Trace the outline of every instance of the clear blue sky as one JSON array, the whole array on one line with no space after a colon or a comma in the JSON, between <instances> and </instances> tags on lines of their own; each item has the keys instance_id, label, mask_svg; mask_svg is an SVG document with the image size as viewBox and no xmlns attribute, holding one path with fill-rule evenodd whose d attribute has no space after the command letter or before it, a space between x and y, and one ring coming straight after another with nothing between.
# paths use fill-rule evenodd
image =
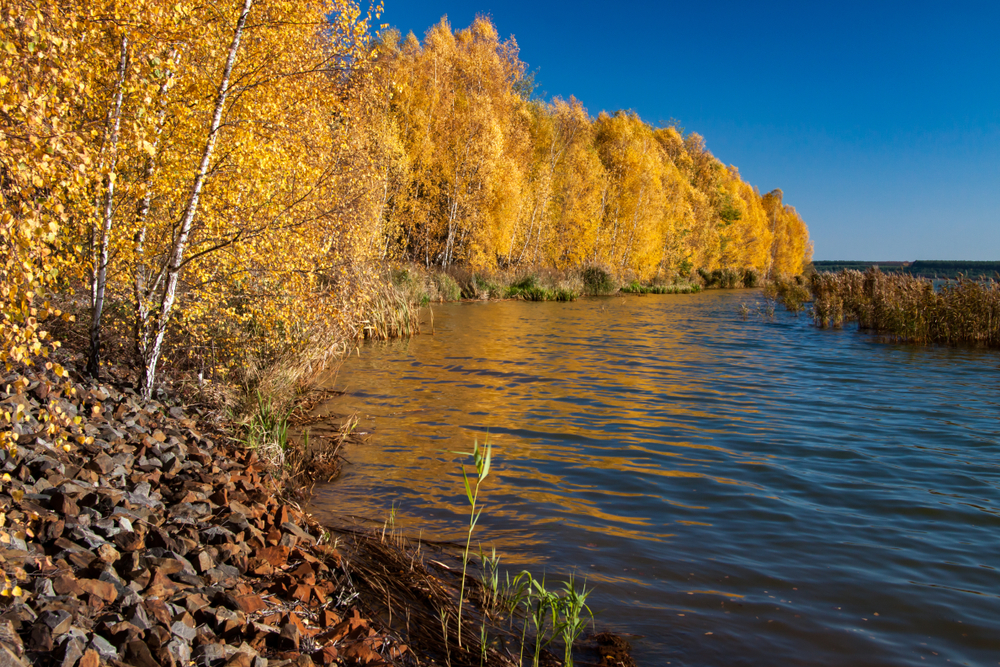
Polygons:
<instances>
[{"instance_id":1,"label":"clear blue sky","mask_svg":"<svg viewBox=\"0 0 1000 667\"><path fill-rule=\"evenodd\" d=\"M503 37L514 36L545 97L575 95L595 117L602 110L632 109L653 125L677 119L686 130L701 133L716 158L737 166L746 180L764 192L779 187L809 225L817 259L901 260L928 259L1000 260L1000 2L745 2L725 1L612 3L591 1L445 0L387 0L382 22L419 36L446 14L454 28L467 28L477 13L489 14Z\"/></svg>"}]
</instances>

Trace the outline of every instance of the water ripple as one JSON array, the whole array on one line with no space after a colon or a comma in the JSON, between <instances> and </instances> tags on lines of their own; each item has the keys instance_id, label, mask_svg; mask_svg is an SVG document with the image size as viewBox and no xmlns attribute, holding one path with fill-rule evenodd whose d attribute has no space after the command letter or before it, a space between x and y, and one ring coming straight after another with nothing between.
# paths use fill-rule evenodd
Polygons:
<instances>
[{"instance_id":1,"label":"water ripple","mask_svg":"<svg viewBox=\"0 0 1000 667\"><path fill-rule=\"evenodd\" d=\"M592 599L607 624L644 636L635 642L640 664L711 665L912 665L939 662L994 664L1000 643L1000 354L986 351L889 345L853 331L818 331L807 320L780 313L776 322L738 320L739 300L760 298L746 291L695 295L593 300L565 304L499 303L435 306L436 335L368 347L340 373L352 390L329 407L335 411L359 410L374 440L348 454L352 463L342 480L317 492L312 512L366 515L380 523L395 505L397 526L438 539L461 539L468 518L455 451L467 451L473 437L492 441L495 459L477 539L498 545L510 567L581 574L598 588Z\"/></svg>"}]
</instances>

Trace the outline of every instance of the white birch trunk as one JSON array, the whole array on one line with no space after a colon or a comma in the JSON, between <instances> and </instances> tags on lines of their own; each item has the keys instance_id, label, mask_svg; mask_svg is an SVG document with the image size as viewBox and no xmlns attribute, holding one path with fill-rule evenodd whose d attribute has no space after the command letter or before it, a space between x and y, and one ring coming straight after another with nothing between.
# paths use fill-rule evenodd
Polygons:
<instances>
[{"instance_id":1,"label":"white birch trunk","mask_svg":"<svg viewBox=\"0 0 1000 667\"><path fill-rule=\"evenodd\" d=\"M101 324L106 287L109 248L113 219L113 209L120 125L124 91L124 83L128 61L128 38L124 34L121 39L120 54L111 119L111 128L109 140L109 164L107 170L107 183L100 220L100 229L96 231L95 258L92 281L92 317L90 329L90 350L87 366L87 373L94 378L99 378L100 368L100 340Z\"/></svg>"},{"instance_id":2,"label":"white birch trunk","mask_svg":"<svg viewBox=\"0 0 1000 667\"><path fill-rule=\"evenodd\" d=\"M194 180L190 197L181 221L179 233L174 241L167 267L166 278L152 340L144 356L144 368L140 383L141 394L147 399L151 397L155 379L156 367L162 351L163 342L176 298L176 290L184 259L184 254L194 219L197 212L200 198L217 139L225 104L230 90L230 80L246 22L253 0L245 0L232 40L215 103L213 116L201 161Z\"/></svg>"}]
</instances>

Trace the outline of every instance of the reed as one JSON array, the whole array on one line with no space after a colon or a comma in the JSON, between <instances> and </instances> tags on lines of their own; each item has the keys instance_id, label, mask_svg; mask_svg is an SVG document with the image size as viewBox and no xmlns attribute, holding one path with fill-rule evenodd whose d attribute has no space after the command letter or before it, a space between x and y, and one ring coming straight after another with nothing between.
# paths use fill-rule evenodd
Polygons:
<instances>
[{"instance_id":1,"label":"reed","mask_svg":"<svg viewBox=\"0 0 1000 667\"><path fill-rule=\"evenodd\" d=\"M787 310L797 315L805 310L805 304L812 299L809 288L801 275L791 279L777 278L765 285L764 294L770 300L775 300L783 304Z\"/></svg>"},{"instance_id":2,"label":"reed","mask_svg":"<svg viewBox=\"0 0 1000 667\"><path fill-rule=\"evenodd\" d=\"M862 272L847 270L836 273L820 273L813 276L809 284L814 298L813 317L819 327L838 327L849 321L857 321L860 327L897 341L951 345L968 344L1000 348L1000 285L993 279L972 280L960 278L935 290L932 281L902 273L884 273L874 267Z\"/></svg>"},{"instance_id":3,"label":"reed","mask_svg":"<svg viewBox=\"0 0 1000 667\"><path fill-rule=\"evenodd\" d=\"M701 291L701 286L695 283L659 284L643 285L638 280L634 280L627 285L621 287L621 292L633 294L687 294L696 293Z\"/></svg>"},{"instance_id":4,"label":"reed","mask_svg":"<svg viewBox=\"0 0 1000 667\"><path fill-rule=\"evenodd\" d=\"M475 476L471 483L465 464L461 467L466 494L471 506L470 521L463 558L463 566L458 608L457 622L459 627L458 638L458 647L462 648L462 611L464 599L466 576L472 534L483 510L476 511L479 492L482 484L488 476L490 469L492 448L487 438L485 450L479 448L478 440L474 440L474 450L466 455L472 456L475 472Z\"/></svg>"},{"instance_id":5,"label":"reed","mask_svg":"<svg viewBox=\"0 0 1000 667\"><path fill-rule=\"evenodd\" d=\"M749 268L745 269L723 268L709 271L705 269L699 268L697 274L703 283L706 289L732 289L744 287L751 288L759 286L761 282L761 275L755 270Z\"/></svg>"},{"instance_id":6,"label":"reed","mask_svg":"<svg viewBox=\"0 0 1000 667\"><path fill-rule=\"evenodd\" d=\"M416 304L408 298L407 294L390 282L382 282L376 287L368 304L360 326L364 339L385 340L400 337L408 337L419 333L419 322Z\"/></svg>"}]
</instances>

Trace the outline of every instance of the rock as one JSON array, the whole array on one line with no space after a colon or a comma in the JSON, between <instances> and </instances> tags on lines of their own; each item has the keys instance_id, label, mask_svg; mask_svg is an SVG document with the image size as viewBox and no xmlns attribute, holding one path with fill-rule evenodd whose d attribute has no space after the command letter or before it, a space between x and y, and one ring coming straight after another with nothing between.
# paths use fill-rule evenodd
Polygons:
<instances>
[{"instance_id":1,"label":"rock","mask_svg":"<svg viewBox=\"0 0 1000 667\"><path fill-rule=\"evenodd\" d=\"M100 656L98 652L89 648L85 650L83 655L78 663L77 667L99 667L100 663Z\"/></svg>"},{"instance_id":2,"label":"rock","mask_svg":"<svg viewBox=\"0 0 1000 667\"><path fill-rule=\"evenodd\" d=\"M0 645L0 667L30 667L28 662L27 662L8 647L5 645Z\"/></svg>"},{"instance_id":3,"label":"rock","mask_svg":"<svg viewBox=\"0 0 1000 667\"><path fill-rule=\"evenodd\" d=\"M288 623L282 628L278 644L279 648L283 650L294 651L299 651L301 637L299 629L297 625L293 623Z\"/></svg>"},{"instance_id":4,"label":"rock","mask_svg":"<svg viewBox=\"0 0 1000 667\"><path fill-rule=\"evenodd\" d=\"M226 656L224 645L215 643L205 644L196 648L193 652L193 658L197 663L203 667L208 667L212 664L223 660Z\"/></svg>"},{"instance_id":5,"label":"rock","mask_svg":"<svg viewBox=\"0 0 1000 667\"><path fill-rule=\"evenodd\" d=\"M189 643L193 641L197 634L196 629L180 621L175 621L170 628L171 633Z\"/></svg>"},{"instance_id":6,"label":"rock","mask_svg":"<svg viewBox=\"0 0 1000 667\"><path fill-rule=\"evenodd\" d=\"M5 619L0 622L0 644L9 648L18 656L23 655L24 649L22 639L14 627L14 623L10 619Z\"/></svg>"},{"instance_id":7,"label":"rock","mask_svg":"<svg viewBox=\"0 0 1000 667\"><path fill-rule=\"evenodd\" d=\"M80 579L77 583L84 592L89 593L109 604L114 602L118 595L115 586L110 582L92 579Z\"/></svg>"},{"instance_id":8,"label":"rock","mask_svg":"<svg viewBox=\"0 0 1000 667\"><path fill-rule=\"evenodd\" d=\"M236 604L239 606L240 610L247 614L251 614L266 609L267 605L259 595L245 595L241 596L235 596Z\"/></svg>"},{"instance_id":9,"label":"rock","mask_svg":"<svg viewBox=\"0 0 1000 667\"><path fill-rule=\"evenodd\" d=\"M91 639L87 650L96 652L101 659L108 660L118 657L118 649L103 637L95 633Z\"/></svg>"},{"instance_id":10,"label":"rock","mask_svg":"<svg viewBox=\"0 0 1000 667\"><path fill-rule=\"evenodd\" d=\"M43 612L38 618L37 622L46 625L50 630L53 637L56 637L65 633L69 630L72 623L72 617L70 613L64 610L60 609Z\"/></svg>"},{"instance_id":11,"label":"rock","mask_svg":"<svg viewBox=\"0 0 1000 667\"><path fill-rule=\"evenodd\" d=\"M120 552L110 544L104 543L97 548L97 552L98 559L107 564L111 564L117 561L120 557Z\"/></svg>"},{"instance_id":12,"label":"rock","mask_svg":"<svg viewBox=\"0 0 1000 667\"><path fill-rule=\"evenodd\" d=\"M253 667L254 656L249 653L239 652L234 655L225 663L225 667Z\"/></svg>"},{"instance_id":13,"label":"rock","mask_svg":"<svg viewBox=\"0 0 1000 667\"><path fill-rule=\"evenodd\" d=\"M137 639L131 641L126 645L124 657L127 662L135 667L162 667L154 658L148 646L142 641Z\"/></svg>"},{"instance_id":14,"label":"rock","mask_svg":"<svg viewBox=\"0 0 1000 667\"><path fill-rule=\"evenodd\" d=\"M86 647L86 642L80 638L73 638L64 643L61 663L61 667L75 667L83 655Z\"/></svg>"}]
</instances>

